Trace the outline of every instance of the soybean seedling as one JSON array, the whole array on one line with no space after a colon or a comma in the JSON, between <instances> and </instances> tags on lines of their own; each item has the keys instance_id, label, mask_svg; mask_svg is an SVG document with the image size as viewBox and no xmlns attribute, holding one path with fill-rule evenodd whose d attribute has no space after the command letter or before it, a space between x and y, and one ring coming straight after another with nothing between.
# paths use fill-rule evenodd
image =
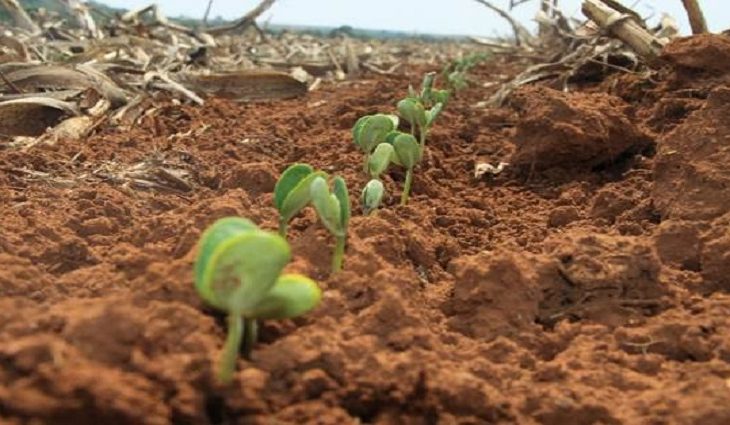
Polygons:
<instances>
[{"instance_id":1,"label":"soybean seedling","mask_svg":"<svg viewBox=\"0 0 730 425\"><path fill-rule=\"evenodd\" d=\"M398 102L397 107L399 116L411 124L411 134L416 135L418 132L419 142L422 149L425 149L426 140L428 132L439 115L442 111L449 98L449 92L445 90L433 90L433 82L435 77L435 73L429 73L424 78L422 89L420 94L416 94L412 87L409 90L409 96Z\"/></svg>"},{"instance_id":2,"label":"soybean seedling","mask_svg":"<svg viewBox=\"0 0 730 425\"><path fill-rule=\"evenodd\" d=\"M438 103L442 103L445 106L449 98L449 90L442 90L434 89L433 86L435 80L436 74L434 71L429 73L425 74L422 84L421 93L416 98L423 104L425 108L431 108Z\"/></svg>"},{"instance_id":3,"label":"soybean seedling","mask_svg":"<svg viewBox=\"0 0 730 425\"><path fill-rule=\"evenodd\" d=\"M370 156L379 144L385 141L385 137L391 132L397 129L399 122L398 117L393 115L378 114L361 117L356 123L352 131L354 143L365 153L364 165L362 166L367 174Z\"/></svg>"},{"instance_id":4,"label":"soybean seedling","mask_svg":"<svg viewBox=\"0 0 730 425\"><path fill-rule=\"evenodd\" d=\"M364 188L361 197L361 201L363 205L363 211L364 215L368 215L379 207L385 194L385 188L379 176L386 171L393 159L395 152L393 145L389 143L380 143L370 156L367 166L371 179Z\"/></svg>"},{"instance_id":5,"label":"soybean seedling","mask_svg":"<svg viewBox=\"0 0 730 425\"><path fill-rule=\"evenodd\" d=\"M332 272L335 273L341 270L346 246L347 230L351 213L351 206L345 180L338 176L334 178L333 190L331 194L327 181L324 177L316 177L310 187L311 199L317 213L322 223L335 238L336 243L332 259Z\"/></svg>"},{"instance_id":6,"label":"soybean seedling","mask_svg":"<svg viewBox=\"0 0 730 425\"><path fill-rule=\"evenodd\" d=\"M490 58L489 54L481 53L475 53L458 59L457 58L443 68L442 75L452 91L455 93L468 87L470 82L468 75L472 68Z\"/></svg>"},{"instance_id":7,"label":"soybean seedling","mask_svg":"<svg viewBox=\"0 0 730 425\"><path fill-rule=\"evenodd\" d=\"M391 162L406 168L406 178L401 198L401 205L407 204L413 180L413 168L421 161L423 154L423 149L413 135L396 131L393 131L386 136L385 142L378 145L369 162L369 170L373 178L364 189L362 196L363 208L366 215L380 204L383 195L382 182L379 186L375 182L379 180L379 175L387 169Z\"/></svg>"},{"instance_id":8,"label":"soybean seedling","mask_svg":"<svg viewBox=\"0 0 730 425\"><path fill-rule=\"evenodd\" d=\"M281 274L283 268L290 261L291 252L288 244L281 236L261 230L249 220L236 217L228 217L217 221L205 230L199 242L197 257L194 265L195 287L198 293L208 304L228 314L228 332L217 375L220 382L227 383L232 380L237 358L241 347L246 358L250 358L250 354L258 336L258 320L291 318L304 314L317 306L321 298L321 291L315 282L305 276L294 274Z\"/></svg>"},{"instance_id":9,"label":"soybean seedling","mask_svg":"<svg viewBox=\"0 0 730 425\"><path fill-rule=\"evenodd\" d=\"M293 164L285 170L276 184L274 191L274 202L276 207L279 212L279 233L282 237L286 237L289 221L311 202L311 198L310 185L318 177L327 177L326 173L322 171L315 171L309 164Z\"/></svg>"},{"instance_id":10,"label":"soybean seedling","mask_svg":"<svg viewBox=\"0 0 730 425\"><path fill-rule=\"evenodd\" d=\"M394 147L389 143L380 143L375 149L373 153L370 155L368 163L368 171L373 179L379 179L381 174L387 169L395 153Z\"/></svg>"},{"instance_id":11,"label":"soybean seedling","mask_svg":"<svg viewBox=\"0 0 730 425\"><path fill-rule=\"evenodd\" d=\"M385 189L383 183L377 179L372 179L367 183L362 192L361 199L363 206L363 214L368 215L379 207L385 194Z\"/></svg>"},{"instance_id":12,"label":"soybean seedling","mask_svg":"<svg viewBox=\"0 0 730 425\"><path fill-rule=\"evenodd\" d=\"M413 178L413 168L421 161L423 150L413 135L404 133L396 133L388 137L394 148L394 154L392 161L406 168L406 176L403 191L401 197L401 205L406 205L408 201L411 189Z\"/></svg>"}]
</instances>

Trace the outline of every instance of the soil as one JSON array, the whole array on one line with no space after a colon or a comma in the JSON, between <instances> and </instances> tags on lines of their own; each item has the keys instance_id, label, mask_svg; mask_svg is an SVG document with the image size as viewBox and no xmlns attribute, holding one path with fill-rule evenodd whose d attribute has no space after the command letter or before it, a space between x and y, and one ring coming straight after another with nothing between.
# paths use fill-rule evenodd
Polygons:
<instances>
[{"instance_id":1,"label":"soil","mask_svg":"<svg viewBox=\"0 0 730 425\"><path fill-rule=\"evenodd\" d=\"M277 228L271 193L279 173L292 162L305 162L347 178L354 204L366 180L360 171L361 155L350 140L350 128L362 114L391 111L410 83L418 84L425 67L392 76L365 75L362 80L326 85L300 99L243 105L210 98L205 107L184 106L165 98L152 99L156 109L131 128L103 125L87 140L0 148L0 417L3 424L510 424L730 424L730 116L730 63L726 38L705 36L678 41L666 50L670 65L650 78L613 70L600 83L575 81L568 95L542 86L520 89L503 110L474 107L496 90L493 84L473 86L455 96L432 131L425 163L417 170L410 205L397 206L403 173L394 169L385 179L391 197L373 217L353 217L344 272L329 276L331 241L310 210L294 221L289 235L295 257L289 268L317 279L325 294L317 310L297 320L265 323L251 361L240 359L232 386L217 385L213 372L226 334L223 315L204 305L192 288L192 265L200 232L219 217L244 215L268 230ZM519 71L519 66L496 59L475 69L474 80L484 82ZM499 176L472 177L476 162L511 163Z\"/></svg>"}]
</instances>

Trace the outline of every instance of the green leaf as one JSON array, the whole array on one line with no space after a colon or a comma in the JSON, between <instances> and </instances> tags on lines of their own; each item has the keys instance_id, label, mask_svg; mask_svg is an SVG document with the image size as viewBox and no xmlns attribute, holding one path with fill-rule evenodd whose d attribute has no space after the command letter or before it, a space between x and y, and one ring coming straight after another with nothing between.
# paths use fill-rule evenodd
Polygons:
<instances>
[{"instance_id":1,"label":"green leaf","mask_svg":"<svg viewBox=\"0 0 730 425\"><path fill-rule=\"evenodd\" d=\"M402 134L395 138L393 143L396 155L405 168L412 169L420 161L421 155L420 147L415 137L409 134L402 133Z\"/></svg>"},{"instance_id":2,"label":"green leaf","mask_svg":"<svg viewBox=\"0 0 730 425\"><path fill-rule=\"evenodd\" d=\"M363 212L367 215L372 211L377 209L381 203L385 193L385 189L383 184L380 180L374 179L369 181L363 190L361 198L361 201L363 205Z\"/></svg>"},{"instance_id":3,"label":"green leaf","mask_svg":"<svg viewBox=\"0 0 730 425\"><path fill-rule=\"evenodd\" d=\"M425 109L419 101L412 99L404 99L397 103L397 108L400 116L414 126L422 127L426 125L427 122Z\"/></svg>"},{"instance_id":4,"label":"green leaf","mask_svg":"<svg viewBox=\"0 0 730 425\"><path fill-rule=\"evenodd\" d=\"M398 115L390 114L389 114L385 116L389 117L393 123L393 130L397 129L400 123L400 119L399 119Z\"/></svg>"},{"instance_id":5,"label":"green leaf","mask_svg":"<svg viewBox=\"0 0 730 425\"><path fill-rule=\"evenodd\" d=\"M311 201L310 190L310 185L317 177L327 177L326 172L318 171L308 175L297 184L289 193L283 202L280 210L281 220L284 222L288 222L302 210Z\"/></svg>"},{"instance_id":6,"label":"green leaf","mask_svg":"<svg viewBox=\"0 0 730 425\"><path fill-rule=\"evenodd\" d=\"M381 143L376 148L372 155L369 157L368 167L370 175L374 178L378 177L387 169L394 154L394 149L392 145L388 143Z\"/></svg>"},{"instance_id":7,"label":"green leaf","mask_svg":"<svg viewBox=\"0 0 730 425\"><path fill-rule=\"evenodd\" d=\"M443 105L442 103L438 103L432 108L427 113L427 122L428 120L427 126L430 127L438 116L439 116L443 109Z\"/></svg>"},{"instance_id":8,"label":"green leaf","mask_svg":"<svg viewBox=\"0 0 730 425\"><path fill-rule=\"evenodd\" d=\"M196 279L195 286L202 298L215 307L225 311L248 316L266 295L275 283L281 272L291 257L290 248L283 238L273 233L262 231L254 227L246 229L242 228L224 238L220 238L214 232L215 244L203 239L196 263L200 262L200 275Z\"/></svg>"},{"instance_id":9,"label":"green leaf","mask_svg":"<svg viewBox=\"0 0 730 425\"><path fill-rule=\"evenodd\" d=\"M312 203L320 219L325 227L334 235L342 235L341 222L341 207L338 198L334 195L330 193L326 179L319 177L312 182L310 187Z\"/></svg>"},{"instance_id":10,"label":"green leaf","mask_svg":"<svg viewBox=\"0 0 730 425\"><path fill-rule=\"evenodd\" d=\"M274 191L274 202L276 207L279 211L281 213L284 202L286 198L291 192L301 181L314 172L313 168L307 164L293 164L284 171L276 184Z\"/></svg>"},{"instance_id":11,"label":"green leaf","mask_svg":"<svg viewBox=\"0 0 730 425\"><path fill-rule=\"evenodd\" d=\"M388 133L385 138L385 143L392 145L396 137L397 138L400 134L407 134L399 131L398 131L393 131L389 133Z\"/></svg>"},{"instance_id":12,"label":"green leaf","mask_svg":"<svg viewBox=\"0 0 730 425\"><path fill-rule=\"evenodd\" d=\"M380 114L371 116L361 124L361 128L357 132L356 142L365 153L367 154L371 153L378 144L384 141L384 139L387 134L395 129L393 120L388 115Z\"/></svg>"},{"instance_id":13,"label":"green leaf","mask_svg":"<svg viewBox=\"0 0 730 425\"><path fill-rule=\"evenodd\" d=\"M384 142L392 146L393 146L395 139L399 136L407 133L405 133L398 131L393 131L387 135ZM398 157L395 153L395 151L394 150L392 156L391 154L390 162L391 162L399 166L403 166L403 165Z\"/></svg>"},{"instance_id":14,"label":"green leaf","mask_svg":"<svg viewBox=\"0 0 730 425\"><path fill-rule=\"evenodd\" d=\"M258 229L254 223L247 219L236 217L227 217L218 220L208 227L203 233L198 244L196 260L194 266L195 287L205 300L212 303L210 298L202 295L206 292L204 286L205 282L203 276L206 267L216 247L226 240L230 238L245 232Z\"/></svg>"},{"instance_id":15,"label":"green leaf","mask_svg":"<svg viewBox=\"0 0 730 425\"><path fill-rule=\"evenodd\" d=\"M422 84L422 90L420 98L424 101L430 102L432 98L432 89L436 73L432 72L425 74Z\"/></svg>"},{"instance_id":16,"label":"green leaf","mask_svg":"<svg viewBox=\"0 0 730 425\"><path fill-rule=\"evenodd\" d=\"M347 229L351 215L351 204L347 187L345 180L341 177L337 175L334 179L333 195L337 198L340 208L340 226L343 233L347 231Z\"/></svg>"},{"instance_id":17,"label":"green leaf","mask_svg":"<svg viewBox=\"0 0 730 425\"><path fill-rule=\"evenodd\" d=\"M450 92L447 90L438 90L434 92L433 98L434 102L443 104L444 108L446 105L450 97Z\"/></svg>"},{"instance_id":18,"label":"green leaf","mask_svg":"<svg viewBox=\"0 0 730 425\"><path fill-rule=\"evenodd\" d=\"M363 127L365 123L371 116L372 115L367 115L358 119L356 123L353 127L352 132L353 140L356 145L360 146L361 142L360 141L360 135Z\"/></svg>"},{"instance_id":19,"label":"green leaf","mask_svg":"<svg viewBox=\"0 0 730 425\"><path fill-rule=\"evenodd\" d=\"M251 313L251 317L262 320L275 319L283 319L297 317L311 310L317 306L321 299L321 291L316 282L304 276L296 274L287 274L281 276L272 288Z\"/></svg>"}]
</instances>

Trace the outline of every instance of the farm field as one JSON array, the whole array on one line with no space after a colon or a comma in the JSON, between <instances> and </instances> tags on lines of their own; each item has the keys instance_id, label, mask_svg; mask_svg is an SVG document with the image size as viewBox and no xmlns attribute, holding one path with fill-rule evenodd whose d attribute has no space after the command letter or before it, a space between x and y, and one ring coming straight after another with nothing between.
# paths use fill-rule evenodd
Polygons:
<instances>
[{"instance_id":1,"label":"farm field","mask_svg":"<svg viewBox=\"0 0 730 425\"><path fill-rule=\"evenodd\" d=\"M380 176L387 192L379 209L364 216L359 193L372 177L363 172L363 153L353 141L353 126L363 115L396 113L396 104L430 72L437 72L436 86L443 87L442 62L414 61L388 73L365 70L356 78L327 81L295 98L244 102L208 95L203 106L161 91L145 101L146 112L125 125L102 122L81 138L56 137L29 144L0 134L0 422L10 424L682 424L730 424L730 58L730 36L705 34L674 39L662 49L661 64L649 73L610 68L573 77L565 90L551 78L514 88L499 107L484 103L530 65L522 58L496 53L470 68L468 86L453 93L429 133L422 161L416 166L409 203L400 205L405 169L391 166ZM215 377L227 330L226 315L208 305L195 290L193 269L203 231L221 217L243 217L274 233L280 224L273 193L283 170L301 162L347 181L352 209L342 272L330 271L333 238L310 207L290 221L288 237L293 259L284 270L313 278L321 290L320 305L295 319L262 321L250 359L238 357L231 383L222 383ZM503 171L474 176L479 165L502 163Z\"/></svg>"}]
</instances>

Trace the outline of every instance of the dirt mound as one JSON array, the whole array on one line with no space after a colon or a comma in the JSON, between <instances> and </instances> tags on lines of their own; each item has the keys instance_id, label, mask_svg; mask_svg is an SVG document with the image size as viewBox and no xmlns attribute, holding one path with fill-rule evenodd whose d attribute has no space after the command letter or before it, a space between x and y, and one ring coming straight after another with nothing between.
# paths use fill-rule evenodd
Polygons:
<instances>
[{"instance_id":1,"label":"dirt mound","mask_svg":"<svg viewBox=\"0 0 730 425\"><path fill-rule=\"evenodd\" d=\"M650 139L628 118L631 113L630 106L618 98L604 94L564 93L544 87L528 87L520 90L511 97L510 103L519 115L516 134L514 138L517 149L510 163L523 167L542 169L554 167L567 168L590 168L617 160L622 155L629 152L639 152L650 143Z\"/></svg>"},{"instance_id":2,"label":"dirt mound","mask_svg":"<svg viewBox=\"0 0 730 425\"><path fill-rule=\"evenodd\" d=\"M693 113L677 128L660 139L655 162L655 186L653 193L655 204L663 218L669 218L689 220L709 220L719 217L730 209L730 191L726 190L730 183L730 153L726 148L730 126L727 109L730 104L730 88L721 87L712 91L705 106L700 110Z\"/></svg>"},{"instance_id":3,"label":"dirt mound","mask_svg":"<svg viewBox=\"0 0 730 425\"><path fill-rule=\"evenodd\" d=\"M661 57L678 68L684 68L688 71L704 71L719 74L727 73L730 69L730 37L722 35L708 34L702 34L689 37L681 38L674 40L664 48Z\"/></svg>"},{"instance_id":4,"label":"dirt mound","mask_svg":"<svg viewBox=\"0 0 730 425\"><path fill-rule=\"evenodd\" d=\"M652 246L642 238L606 236L575 231L565 235L558 236L546 242L546 248L557 263L552 279L542 279L543 298L541 304L540 321L548 325L566 318L579 318L612 325L624 324L645 316L655 314L661 310L665 301L661 299L667 294L667 290L659 280L660 262Z\"/></svg>"},{"instance_id":5,"label":"dirt mound","mask_svg":"<svg viewBox=\"0 0 730 425\"><path fill-rule=\"evenodd\" d=\"M470 337L490 340L500 335L508 336L533 325L538 314L538 304L540 300L539 281L531 258L527 258L517 253L482 253L474 256L456 259L450 265L450 271L455 277L453 294L444 305L443 309L448 318L447 323L449 327Z\"/></svg>"},{"instance_id":6,"label":"dirt mound","mask_svg":"<svg viewBox=\"0 0 730 425\"><path fill-rule=\"evenodd\" d=\"M710 291L719 290L730 292L730 214L725 214L708 225L704 224L698 225L709 229L704 233L700 255L700 268L704 279L705 289Z\"/></svg>"},{"instance_id":7,"label":"dirt mound","mask_svg":"<svg viewBox=\"0 0 730 425\"><path fill-rule=\"evenodd\" d=\"M656 248L661 261L665 264L672 267L684 270L699 271L701 267L700 262L700 255L702 248L702 241L700 232L698 228L694 223L677 220L668 220L662 222L654 235Z\"/></svg>"}]
</instances>

